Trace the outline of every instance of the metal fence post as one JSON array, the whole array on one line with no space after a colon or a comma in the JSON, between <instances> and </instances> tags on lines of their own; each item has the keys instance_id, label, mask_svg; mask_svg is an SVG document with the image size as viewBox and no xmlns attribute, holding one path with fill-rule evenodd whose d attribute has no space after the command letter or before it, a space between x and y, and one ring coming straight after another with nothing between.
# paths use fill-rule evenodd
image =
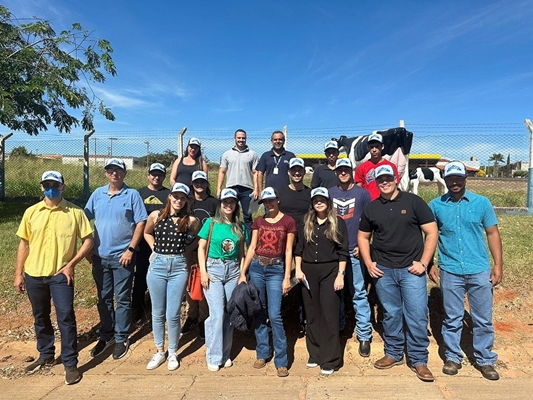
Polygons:
<instances>
[{"instance_id":1,"label":"metal fence post","mask_svg":"<svg viewBox=\"0 0 533 400\"><path fill-rule=\"evenodd\" d=\"M285 137L285 142L284 146L287 150L287 139L288 131L288 127L286 124L283 128L283 132Z\"/></svg>"},{"instance_id":2,"label":"metal fence post","mask_svg":"<svg viewBox=\"0 0 533 400\"><path fill-rule=\"evenodd\" d=\"M530 134L529 141L529 156L528 177L527 200L528 214L533 214L533 125L530 119L526 119L524 122Z\"/></svg>"},{"instance_id":3,"label":"metal fence post","mask_svg":"<svg viewBox=\"0 0 533 400\"><path fill-rule=\"evenodd\" d=\"M0 201L4 201L5 199L5 142L8 138L12 136L14 134L11 132L4 136L0 135Z\"/></svg>"},{"instance_id":4,"label":"metal fence post","mask_svg":"<svg viewBox=\"0 0 533 400\"><path fill-rule=\"evenodd\" d=\"M89 139L91 135L95 132L95 130L91 130L84 135L84 186L83 197L86 202L89 198L90 194L89 177ZM95 160L96 162L96 157Z\"/></svg>"},{"instance_id":5,"label":"metal fence post","mask_svg":"<svg viewBox=\"0 0 533 400\"><path fill-rule=\"evenodd\" d=\"M178 134L178 155L179 157L183 157L183 136L187 130L187 127L183 127L179 133Z\"/></svg>"}]
</instances>

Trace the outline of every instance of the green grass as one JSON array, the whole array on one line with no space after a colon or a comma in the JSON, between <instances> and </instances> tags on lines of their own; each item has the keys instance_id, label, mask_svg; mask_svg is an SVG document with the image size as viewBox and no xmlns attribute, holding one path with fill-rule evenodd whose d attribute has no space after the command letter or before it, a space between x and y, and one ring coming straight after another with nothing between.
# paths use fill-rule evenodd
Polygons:
<instances>
[{"instance_id":1,"label":"green grass","mask_svg":"<svg viewBox=\"0 0 533 400\"><path fill-rule=\"evenodd\" d=\"M504 257L504 279L502 286L513 289L531 291L533 278L533 270L530 266L529 256L531 237L533 233L533 216L523 216L499 215ZM19 240L15 235L24 210L33 203L0 203L0 309L4 312L12 311L16 312L26 298L15 293L13 283L17 251ZM93 307L96 303L96 289L91 273L91 266L84 260L76 268L76 307Z\"/></svg>"}]
</instances>

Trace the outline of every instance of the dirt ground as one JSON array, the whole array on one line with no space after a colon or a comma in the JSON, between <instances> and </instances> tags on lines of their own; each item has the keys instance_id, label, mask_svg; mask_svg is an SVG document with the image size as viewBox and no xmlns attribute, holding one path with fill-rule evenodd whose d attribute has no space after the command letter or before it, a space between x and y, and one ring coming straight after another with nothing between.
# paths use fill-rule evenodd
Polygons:
<instances>
[{"instance_id":1,"label":"dirt ground","mask_svg":"<svg viewBox=\"0 0 533 400\"><path fill-rule=\"evenodd\" d=\"M495 351L499 354L498 368L512 375L514 370L529 373L533 355L529 353L533 331L533 300L532 293L499 288L495 288L494 321L496 333ZM23 376L23 368L38 355L35 346L35 339L29 302L27 300L14 312L5 312L0 315L0 376L4 379L17 379ZM98 317L96 307L76 309L80 349L91 347L97 339ZM428 331L432 337L432 343L439 345L439 355L442 349L442 339L440 333L442 315L440 292L437 287L430 287L429 297L430 315L430 325ZM291 293L284 301L284 318L289 344L304 340L299 332L297 294ZM203 344L187 349L187 365L203 368L205 361L205 353ZM465 363L471 358L471 321L466 311L463 334L463 348L466 354ZM236 332L233 346L254 350L255 340L252 333L244 333ZM150 321L132 328L132 337L136 340L145 339L152 340ZM347 325L344 331L343 341L350 340L354 329L354 310L347 309ZM376 311L374 325L374 341L376 348L381 348L381 325ZM243 356L253 358L254 352L250 351Z\"/></svg>"}]
</instances>

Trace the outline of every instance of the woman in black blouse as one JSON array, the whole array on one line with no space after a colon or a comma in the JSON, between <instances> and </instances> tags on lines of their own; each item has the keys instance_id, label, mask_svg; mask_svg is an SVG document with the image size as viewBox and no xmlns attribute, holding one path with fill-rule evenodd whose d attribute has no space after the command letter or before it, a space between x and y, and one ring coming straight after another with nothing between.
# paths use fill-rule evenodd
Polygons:
<instances>
[{"instance_id":1,"label":"woman in black blouse","mask_svg":"<svg viewBox=\"0 0 533 400\"><path fill-rule=\"evenodd\" d=\"M299 226L298 235L299 239L295 252L296 278L308 288L303 290L303 303L307 318L306 343L309 355L307 367L312 368L320 365L322 374L329 375L340 367L342 359L339 332L339 317L340 291L344 286L344 277L348 252L348 233L344 220L336 215L334 208L327 189L319 186L311 191L311 207L305 216L303 225Z\"/></svg>"},{"instance_id":2,"label":"woman in black blouse","mask_svg":"<svg viewBox=\"0 0 533 400\"><path fill-rule=\"evenodd\" d=\"M181 302L187 281L188 271L184 253L185 249L194 238L200 227L196 218L190 216L188 196L190 191L188 187L181 183L175 183L167 199L165 208L151 213L148 218L145 229L144 238L153 251L147 276L147 281L152 307L152 323L154 340L157 351L147 365L147 370L155 369L166 360L168 361L167 370L175 370L180 366L177 358L178 342L180 334L180 326ZM164 350L165 320L168 325L168 356Z\"/></svg>"}]
</instances>

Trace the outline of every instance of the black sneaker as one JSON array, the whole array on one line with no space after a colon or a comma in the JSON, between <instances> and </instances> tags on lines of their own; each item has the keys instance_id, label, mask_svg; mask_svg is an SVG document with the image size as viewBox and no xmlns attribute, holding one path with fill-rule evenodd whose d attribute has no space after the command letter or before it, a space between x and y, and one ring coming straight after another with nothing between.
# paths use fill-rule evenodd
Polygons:
<instances>
[{"instance_id":1,"label":"black sneaker","mask_svg":"<svg viewBox=\"0 0 533 400\"><path fill-rule=\"evenodd\" d=\"M92 349L90 353L91 357L96 357L100 355L106 351L104 350L106 350L115 343L115 339L113 338L107 341L100 339L97 343Z\"/></svg>"},{"instance_id":2,"label":"black sneaker","mask_svg":"<svg viewBox=\"0 0 533 400\"><path fill-rule=\"evenodd\" d=\"M188 316L185 322L182 327L181 332L183 335L188 333L198 325L198 319L193 319L189 317Z\"/></svg>"},{"instance_id":3,"label":"black sneaker","mask_svg":"<svg viewBox=\"0 0 533 400\"><path fill-rule=\"evenodd\" d=\"M81 380L82 376L76 366L65 366L65 384L70 385L78 383Z\"/></svg>"},{"instance_id":4,"label":"black sneaker","mask_svg":"<svg viewBox=\"0 0 533 400\"><path fill-rule=\"evenodd\" d=\"M201 340L205 340L205 325L204 321L202 321L198 323L199 331L198 335Z\"/></svg>"},{"instance_id":5,"label":"black sneaker","mask_svg":"<svg viewBox=\"0 0 533 400\"><path fill-rule=\"evenodd\" d=\"M42 367L47 366L52 366L55 360L52 356L52 358L44 359L40 357L38 359L24 369L25 373L32 373L37 371L41 369Z\"/></svg>"},{"instance_id":6,"label":"black sneaker","mask_svg":"<svg viewBox=\"0 0 533 400\"><path fill-rule=\"evenodd\" d=\"M114 349L113 354L113 358L116 360L120 359L126 355L129 347L129 339L127 339L126 342L117 342Z\"/></svg>"}]
</instances>

